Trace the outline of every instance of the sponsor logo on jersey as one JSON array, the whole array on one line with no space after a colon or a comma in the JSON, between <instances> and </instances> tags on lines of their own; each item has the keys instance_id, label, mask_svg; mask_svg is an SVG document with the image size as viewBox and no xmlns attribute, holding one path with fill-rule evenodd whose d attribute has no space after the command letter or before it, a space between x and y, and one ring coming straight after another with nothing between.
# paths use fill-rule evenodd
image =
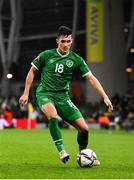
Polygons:
<instances>
[{"instance_id":1,"label":"sponsor logo on jersey","mask_svg":"<svg viewBox=\"0 0 134 180\"><path fill-rule=\"evenodd\" d=\"M57 73L54 75L61 77L61 74Z\"/></svg>"},{"instance_id":2,"label":"sponsor logo on jersey","mask_svg":"<svg viewBox=\"0 0 134 180\"><path fill-rule=\"evenodd\" d=\"M50 63L52 63L56 60L52 59L51 58Z\"/></svg>"},{"instance_id":3,"label":"sponsor logo on jersey","mask_svg":"<svg viewBox=\"0 0 134 180\"><path fill-rule=\"evenodd\" d=\"M70 69L73 65L75 63L71 60L67 60L66 63L66 64Z\"/></svg>"}]
</instances>

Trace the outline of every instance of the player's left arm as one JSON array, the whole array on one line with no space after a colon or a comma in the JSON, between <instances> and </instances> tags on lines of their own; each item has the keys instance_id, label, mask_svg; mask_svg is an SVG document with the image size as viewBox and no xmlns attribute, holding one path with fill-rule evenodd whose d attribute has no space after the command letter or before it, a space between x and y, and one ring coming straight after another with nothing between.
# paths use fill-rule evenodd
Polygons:
<instances>
[{"instance_id":1,"label":"player's left arm","mask_svg":"<svg viewBox=\"0 0 134 180\"><path fill-rule=\"evenodd\" d=\"M107 107L108 105L108 111L111 112L113 111L113 107L111 102L109 98L105 92L102 86L96 77L90 72L91 73L89 73L85 76L88 81L92 86L101 96L104 100L104 102L106 105Z\"/></svg>"}]
</instances>

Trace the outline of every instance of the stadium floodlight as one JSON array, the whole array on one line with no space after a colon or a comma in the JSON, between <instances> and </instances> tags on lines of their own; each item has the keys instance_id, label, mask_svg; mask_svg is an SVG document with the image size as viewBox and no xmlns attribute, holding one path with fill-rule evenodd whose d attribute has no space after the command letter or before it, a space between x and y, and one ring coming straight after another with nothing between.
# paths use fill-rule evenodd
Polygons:
<instances>
[{"instance_id":1,"label":"stadium floodlight","mask_svg":"<svg viewBox=\"0 0 134 180\"><path fill-rule=\"evenodd\" d=\"M126 70L127 73L132 73L133 71L134 70L130 67L126 68Z\"/></svg>"},{"instance_id":2,"label":"stadium floodlight","mask_svg":"<svg viewBox=\"0 0 134 180\"><path fill-rule=\"evenodd\" d=\"M12 79L13 75L10 73L8 73L7 76L8 79Z\"/></svg>"},{"instance_id":3,"label":"stadium floodlight","mask_svg":"<svg viewBox=\"0 0 134 180\"><path fill-rule=\"evenodd\" d=\"M131 48L130 51L132 53L134 53L134 48Z\"/></svg>"}]
</instances>

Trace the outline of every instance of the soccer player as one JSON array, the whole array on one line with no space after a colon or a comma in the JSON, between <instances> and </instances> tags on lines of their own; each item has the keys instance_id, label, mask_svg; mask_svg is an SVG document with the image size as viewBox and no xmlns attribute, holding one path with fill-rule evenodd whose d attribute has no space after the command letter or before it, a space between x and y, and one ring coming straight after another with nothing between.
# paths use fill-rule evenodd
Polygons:
<instances>
[{"instance_id":1,"label":"soccer player","mask_svg":"<svg viewBox=\"0 0 134 180\"><path fill-rule=\"evenodd\" d=\"M77 141L79 146L79 150L87 148L88 142L88 127L81 113L77 107L73 103L70 98L69 93L69 89L70 83L74 69L78 69L91 85L94 87L104 100L104 103L108 106L108 110L110 113L113 109L112 103L103 89L103 88L99 82L89 69L83 58L71 50L71 46L73 42L72 31L71 29L65 26L59 27L56 41L57 43L57 48L43 51L32 61L31 65L32 65L27 75L24 92L22 96L20 97L19 101L21 105L27 104L29 95L30 88L34 78L36 71L41 71L41 81L36 91L36 95L38 104L40 108L46 116L48 118L49 126L50 133L55 143L56 147L59 152L60 160L65 163L69 160L69 154L65 151L64 147L63 142L61 131L58 125L59 116L61 117L78 130ZM99 160L96 160L93 165L100 165Z\"/></svg>"}]
</instances>

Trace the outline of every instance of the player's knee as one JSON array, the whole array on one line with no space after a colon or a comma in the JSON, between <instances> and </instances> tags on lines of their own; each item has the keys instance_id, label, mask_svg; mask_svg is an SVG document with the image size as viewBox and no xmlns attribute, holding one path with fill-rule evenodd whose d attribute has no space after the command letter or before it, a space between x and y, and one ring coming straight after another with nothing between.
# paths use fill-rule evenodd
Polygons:
<instances>
[{"instance_id":1,"label":"player's knee","mask_svg":"<svg viewBox=\"0 0 134 180\"><path fill-rule=\"evenodd\" d=\"M48 117L48 121L49 120L58 118L57 117L57 115L55 114L52 114L48 115L47 119Z\"/></svg>"},{"instance_id":2,"label":"player's knee","mask_svg":"<svg viewBox=\"0 0 134 180\"><path fill-rule=\"evenodd\" d=\"M87 133L86 132L88 133L89 129L88 126L83 126L85 127L82 127L80 131L83 132Z\"/></svg>"},{"instance_id":3,"label":"player's knee","mask_svg":"<svg viewBox=\"0 0 134 180\"><path fill-rule=\"evenodd\" d=\"M87 126L84 130L85 133L88 133L89 129Z\"/></svg>"},{"instance_id":4,"label":"player's knee","mask_svg":"<svg viewBox=\"0 0 134 180\"><path fill-rule=\"evenodd\" d=\"M48 120L50 119L57 118L58 115L56 110L54 106L50 103L43 105L42 106L42 110L43 112L46 116Z\"/></svg>"}]
</instances>

